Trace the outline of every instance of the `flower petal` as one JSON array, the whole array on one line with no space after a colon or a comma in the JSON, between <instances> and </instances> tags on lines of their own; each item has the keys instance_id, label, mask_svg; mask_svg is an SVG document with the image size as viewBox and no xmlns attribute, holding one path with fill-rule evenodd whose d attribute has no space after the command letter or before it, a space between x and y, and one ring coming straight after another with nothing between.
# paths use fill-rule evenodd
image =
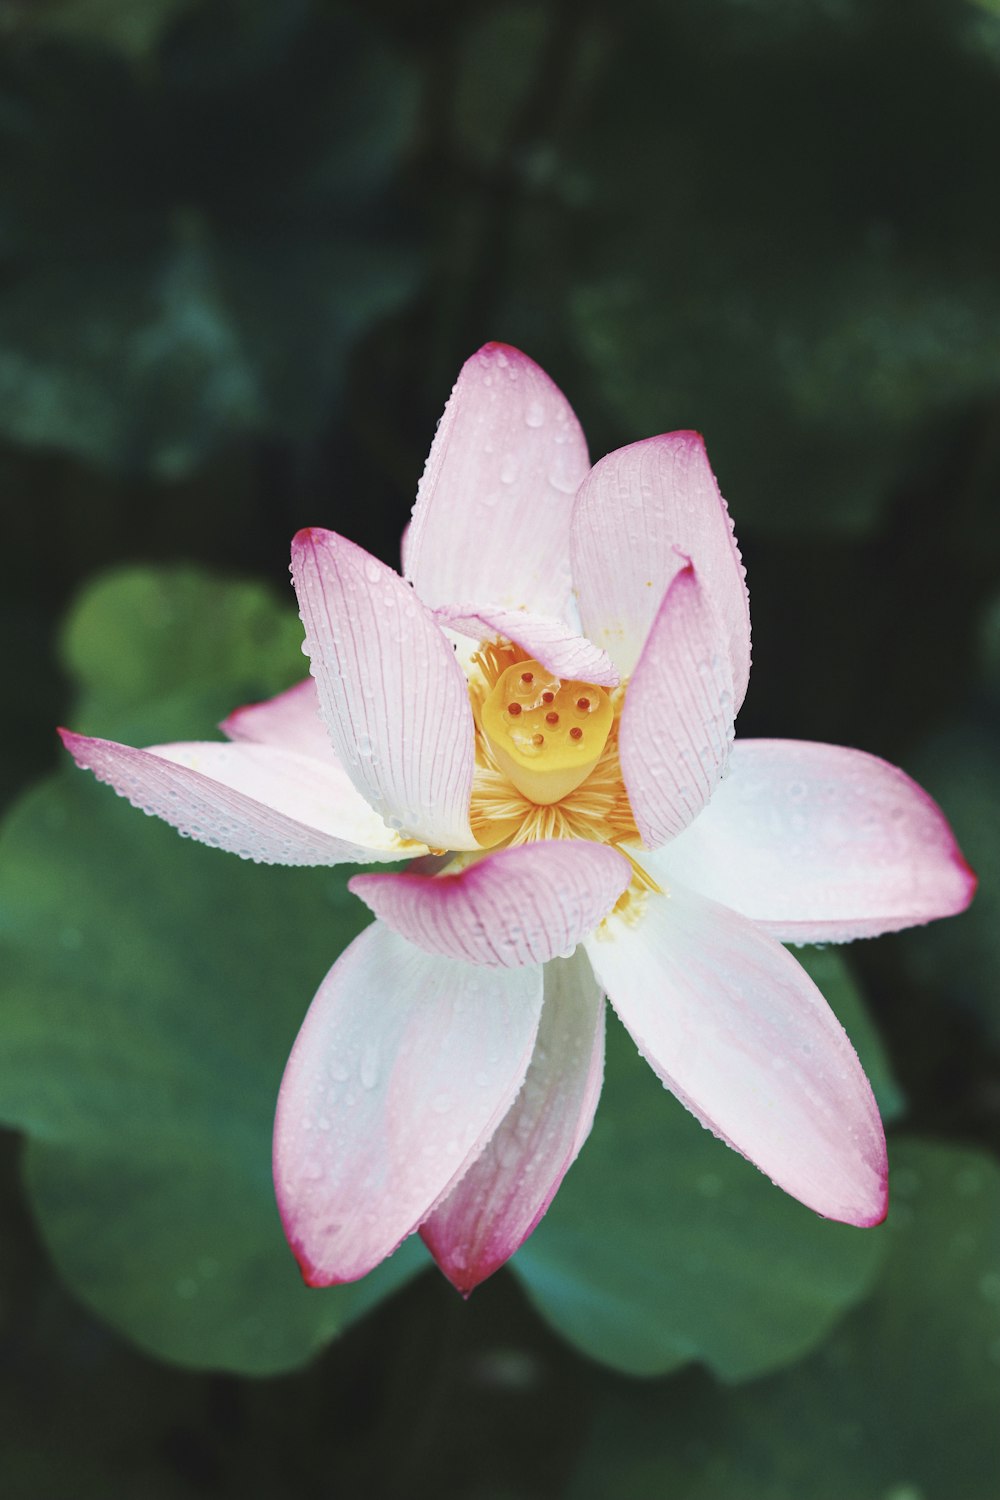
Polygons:
<instances>
[{"instance_id":1,"label":"flower petal","mask_svg":"<svg viewBox=\"0 0 1000 1500\"><path fill-rule=\"evenodd\" d=\"M393 875L367 874L353 877L349 886L389 927L428 952L488 967L514 967L539 963L569 951L604 918L627 887L633 873L627 860L609 845L580 841L557 840L536 842L488 854L456 874L430 875L403 873Z\"/></svg>"},{"instance_id":2,"label":"flower petal","mask_svg":"<svg viewBox=\"0 0 1000 1500\"><path fill-rule=\"evenodd\" d=\"M723 631L691 563L686 564L670 584L646 640L627 692L621 719L619 741L622 771L636 823L644 842L653 848L678 835L705 807L724 771L734 731L732 674Z\"/></svg>"},{"instance_id":3,"label":"flower petal","mask_svg":"<svg viewBox=\"0 0 1000 1500\"><path fill-rule=\"evenodd\" d=\"M515 1102L479 1158L421 1228L421 1235L439 1265L459 1291L467 1293L498 1269L519 1247L539 1223L590 1131L602 1084L604 1060L604 1000L582 951L569 959L555 959L545 966L544 1002L535 1050L523 1085Z\"/></svg>"},{"instance_id":4,"label":"flower petal","mask_svg":"<svg viewBox=\"0 0 1000 1500\"><path fill-rule=\"evenodd\" d=\"M732 750L729 771L706 810L686 832L649 862L655 875L675 879L755 920L781 940L808 942L842 941L870 936L958 913L970 903L976 883L937 804L902 771L865 752L817 743L774 740L738 740Z\"/></svg>"},{"instance_id":5,"label":"flower petal","mask_svg":"<svg viewBox=\"0 0 1000 1500\"><path fill-rule=\"evenodd\" d=\"M424 602L436 606L474 598L562 617L571 589L568 561L570 520L574 494L590 468L584 436L566 398L540 368L523 353L500 343L486 344L464 364L441 419L420 484L406 543L406 571Z\"/></svg>"},{"instance_id":6,"label":"flower petal","mask_svg":"<svg viewBox=\"0 0 1000 1500\"><path fill-rule=\"evenodd\" d=\"M382 924L373 923L348 947L324 980L305 1019L283 1076L275 1121L274 1168L278 1202L287 1237L310 1285L324 1285L354 1280L370 1271L429 1215L484 1147L516 1096L531 1057L541 1008L543 983L540 967L489 971L424 954Z\"/></svg>"},{"instance_id":7,"label":"flower petal","mask_svg":"<svg viewBox=\"0 0 1000 1500\"><path fill-rule=\"evenodd\" d=\"M606 687L615 687L619 681L619 675L607 654L584 637L568 629L563 620L491 604L481 605L459 604L437 608L432 612L441 625L478 641L502 637L515 643L543 666L563 679L579 680Z\"/></svg>"},{"instance_id":8,"label":"flower petal","mask_svg":"<svg viewBox=\"0 0 1000 1500\"><path fill-rule=\"evenodd\" d=\"M578 593L583 631L599 645L605 646L624 677L630 675L665 591L687 556L693 561L713 607L724 624L732 662L736 711L744 699L749 674L750 648L749 608L743 568L728 513L709 464L701 436L692 432L675 432L633 444L601 459L581 487L573 514L571 549L573 580Z\"/></svg>"},{"instance_id":9,"label":"flower petal","mask_svg":"<svg viewBox=\"0 0 1000 1500\"><path fill-rule=\"evenodd\" d=\"M177 743L141 749L60 730L63 741L78 765L90 771L143 811L162 818L185 835L257 862L293 865L330 865L345 862L364 863L376 860L397 860L426 852L425 845L404 845L371 809L338 767L266 745L211 743Z\"/></svg>"},{"instance_id":10,"label":"flower petal","mask_svg":"<svg viewBox=\"0 0 1000 1500\"><path fill-rule=\"evenodd\" d=\"M339 766L320 710L315 681L310 677L275 697L234 710L219 726L229 740L269 745L303 754Z\"/></svg>"},{"instance_id":11,"label":"flower petal","mask_svg":"<svg viewBox=\"0 0 1000 1500\"><path fill-rule=\"evenodd\" d=\"M336 752L354 784L390 825L440 848L477 848L468 817L474 762L474 730L466 683L453 651L432 616L394 571L335 533L315 528L299 532L292 545L292 570L319 700Z\"/></svg>"},{"instance_id":12,"label":"flower petal","mask_svg":"<svg viewBox=\"0 0 1000 1500\"><path fill-rule=\"evenodd\" d=\"M811 979L777 941L737 914L673 884L667 895L650 893L631 924L615 916L586 945L596 975L637 1044L662 1081L703 1124L753 1162L787 1192L826 1217L858 1225L879 1223L885 1214L887 1168L884 1137L872 1092L847 1036Z\"/></svg>"}]
</instances>

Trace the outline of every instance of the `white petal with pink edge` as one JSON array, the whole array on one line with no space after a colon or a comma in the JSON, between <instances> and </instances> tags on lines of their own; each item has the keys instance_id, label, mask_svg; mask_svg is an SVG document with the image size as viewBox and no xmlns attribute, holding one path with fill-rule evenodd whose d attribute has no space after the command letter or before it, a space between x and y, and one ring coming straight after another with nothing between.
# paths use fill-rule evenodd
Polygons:
<instances>
[{"instance_id":1,"label":"white petal with pink edge","mask_svg":"<svg viewBox=\"0 0 1000 1500\"><path fill-rule=\"evenodd\" d=\"M704 812L681 837L646 861L657 878L679 881L755 920L782 941L837 942L875 935L962 912L972 899L976 882L939 807L905 772L866 752L817 743L775 740L737 740L731 754L729 771Z\"/></svg>"},{"instance_id":2,"label":"white petal with pink edge","mask_svg":"<svg viewBox=\"0 0 1000 1500\"><path fill-rule=\"evenodd\" d=\"M516 643L532 658L562 679L579 680L606 687L615 687L619 681L619 674L607 654L584 637L569 630L561 619L490 605L457 604L439 607L433 611L435 618L445 627L480 642L500 637Z\"/></svg>"},{"instance_id":3,"label":"white petal with pink edge","mask_svg":"<svg viewBox=\"0 0 1000 1500\"><path fill-rule=\"evenodd\" d=\"M319 700L335 751L354 784L392 828L443 849L476 849L468 818L474 762L474 727L465 678L441 629L410 588L391 569L337 534L315 528L298 533L292 547L292 570Z\"/></svg>"},{"instance_id":4,"label":"white petal with pink edge","mask_svg":"<svg viewBox=\"0 0 1000 1500\"><path fill-rule=\"evenodd\" d=\"M425 603L436 606L471 599L491 600L507 608L525 608L547 615L564 616L571 589L568 558L570 520L575 492L590 468L585 440L566 397L530 358L507 345L487 344L465 363L442 416L419 487L405 548L407 573Z\"/></svg>"},{"instance_id":5,"label":"white petal with pink edge","mask_svg":"<svg viewBox=\"0 0 1000 1500\"><path fill-rule=\"evenodd\" d=\"M633 444L601 459L581 487L573 515L571 549L573 578L579 601L583 631L598 645L606 648L624 677L631 674L662 598L685 557L690 558L725 629L732 665L736 711L745 696L750 664L749 608L743 568L726 507L713 474L699 433L675 432Z\"/></svg>"},{"instance_id":6,"label":"white petal with pink edge","mask_svg":"<svg viewBox=\"0 0 1000 1500\"><path fill-rule=\"evenodd\" d=\"M426 853L426 845L403 845L360 796L341 770L311 758L260 744L178 743L142 749L60 731L65 745L79 766L86 768L141 810L162 818L186 836L258 862L294 865L326 865L398 860Z\"/></svg>"},{"instance_id":7,"label":"white petal with pink edge","mask_svg":"<svg viewBox=\"0 0 1000 1500\"><path fill-rule=\"evenodd\" d=\"M671 582L652 625L630 683L621 716L619 744L622 773L637 826L645 844L653 848L676 836L694 820L709 801L725 769L734 730L733 679L723 630L694 568L688 562Z\"/></svg>"},{"instance_id":8,"label":"white petal with pink edge","mask_svg":"<svg viewBox=\"0 0 1000 1500\"><path fill-rule=\"evenodd\" d=\"M310 1285L325 1285L359 1279L392 1252L455 1186L506 1115L525 1077L537 1031L543 992L542 969L489 970L427 955L376 921L359 936L331 969L311 1005L285 1070L278 1101L274 1141L274 1181L286 1234Z\"/></svg>"},{"instance_id":9,"label":"white petal with pink edge","mask_svg":"<svg viewBox=\"0 0 1000 1500\"><path fill-rule=\"evenodd\" d=\"M315 681L310 677L274 697L236 709L219 725L220 729L230 740L270 745L339 765L321 714Z\"/></svg>"},{"instance_id":10,"label":"white petal with pink edge","mask_svg":"<svg viewBox=\"0 0 1000 1500\"><path fill-rule=\"evenodd\" d=\"M850 1041L812 980L781 944L743 917L674 884L665 895L649 893L631 925L615 916L586 945L596 975L638 1046L663 1082L704 1125L749 1159L783 1189L823 1216L857 1225L880 1223L885 1214L887 1169L884 1135L873 1095Z\"/></svg>"},{"instance_id":11,"label":"white petal with pink edge","mask_svg":"<svg viewBox=\"0 0 1000 1500\"><path fill-rule=\"evenodd\" d=\"M479 1158L421 1228L421 1234L442 1270L459 1290L467 1293L502 1265L515 1252L538 1224L590 1132L603 1080L604 1052L604 999L583 951L566 960L556 959L546 965L543 1009L535 1050L523 1085L512 1107Z\"/></svg>"},{"instance_id":12,"label":"white petal with pink edge","mask_svg":"<svg viewBox=\"0 0 1000 1500\"><path fill-rule=\"evenodd\" d=\"M479 965L511 967L540 963L568 952L602 920L628 886L632 872L628 861L610 846L585 841L557 840L530 843L484 856L456 874L430 875L403 873L395 875L366 874L353 877L349 886L388 926L428 952Z\"/></svg>"}]
</instances>

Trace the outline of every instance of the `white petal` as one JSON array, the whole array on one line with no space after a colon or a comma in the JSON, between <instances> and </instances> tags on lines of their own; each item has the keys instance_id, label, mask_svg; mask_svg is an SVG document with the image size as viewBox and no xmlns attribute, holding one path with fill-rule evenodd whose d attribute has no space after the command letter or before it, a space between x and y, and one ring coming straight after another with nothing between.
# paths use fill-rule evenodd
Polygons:
<instances>
[{"instance_id":1,"label":"white petal","mask_svg":"<svg viewBox=\"0 0 1000 1500\"><path fill-rule=\"evenodd\" d=\"M862 751L808 742L739 739L733 747L728 773L705 810L684 834L648 861L654 874L668 881L675 879L755 920L782 940L809 942L843 941L902 928L959 912L969 905L976 883L938 806L906 773Z\"/></svg>"},{"instance_id":2,"label":"white petal","mask_svg":"<svg viewBox=\"0 0 1000 1500\"><path fill-rule=\"evenodd\" d=\"M603 1078L604 1052L604 1000L582 951L570 959L556 959L545 966L544 1002L536 1046L522 1089L485 1150L420 1231L441 1269L459 1290L468 1292L502 1265L536 1227L591 1130Z\"/></svg>"},{"instance_id":3,"label":"white petal","mask_svg":"<svg viewBox=\"0 0 1000 1500\"><path fill-rule=\"evenodd\" d=\"M514 348L489 343L465 363L441 419L421 481L406 544L406 569L423 601L435 606L471 599L491 600L502 606L564 617L570 593L569 530L574 494L590 468L584 436L566 398L535 363Z\"/></svg>"},{"instance_id":4,"label":"white petal","mask_svg":"<svg viewBox=\"0 0 1000 1500\"><path fill-rule=\"evenodd\" d=\"M620 727L620 755L622 772L636 824L646 845L654 847L676 836L696 818L713 794L725 767L733 737L733 691L731 667L724 635L693 566L689 562L671 583L649 633L627 691Z\"/></svg>"},{"instance_id":5,"label":"white petal","mask_svg":"<svg viewBox=\"0 0 1000 1500\"><path fill-rule=\"evenodd\" d=\"M75 760L143 811L160 817L187 836L258 862L297 865L326 865L402 859L427 852L424 845L404 846L363 799L337 765L261 744L179 743L141 749L62 731L63 740Z\"/></svg>"},{"instance_id":6,"label":"white petal","mask_svg":"<svg viewBox=\"0 0 1000 1500\"><path fill-rule=\"evenodd\" d=\"M274 1167L278 1202L288 1238L310 1285L352 1281L370 1271L428 1216L485 1146L516 1096L532 1054L542 1004L542 969L488 970L428 956L376 921L345 951L322 983L304 1022L282 1079L275 1126Z\"/></svg>"},{"instance_id":7,"label":"white petal","mask_svg":"<svg viewBox=\"0 0 1000 1500\"><path fill-rule=\"evenodd\" d=\"M850 1041L812 980L777 941L739 915L675 885L664 895L649 893L630 923L615 916L586 945L596 975L642 1052L664 1083L702 1123L761 1168L773 1181L821 1215L857 1225L877 1224L885 1214L887 1169L884 1136L872 1093Z\"/></svg>"},{"instance_id":8,"label":"white petal","mask_svg":"<svg viewBox=\"0 0 1000 1500\"><path fill-rule=\"evenodd\" d=\"M600 460L580 489L573 515L571 552L574 584L578 593L583 631L598 645L605 647L624 677L631 673L661 600L684 558L690 558L727 633L734 681L735 711L744 700L750 665L749 608L743 570L728 513L711 470L700 434L678 431L633 444Z\"/></svg>"},{"instance_id":9,"label":"white petal","mask_svg":"<svg viewBox=\"0 0 1000 1500\"><path fill-rule=\"evenodd\" d=\"M275 697L234 710L219 726L229 740L267 745L292 751L339 766L320 709L315 681L310 677Z\"/></svg>"},{"instance_id":10,"label":"white petal","mask_svg":"<svg viewBox=\"0 0 1000 1500\"><path fill-rule=\"evenodd\" d=\"M479 642L500 637L514 642L542 665L564 680L578 680L605 687L615 687L619 681L619 675L607 654L584 637L572 630L560 619L502 607L494 604L459 604L435 608L434 615L443 626Z\"/></svg>"},{"instance_id":11,"label":"white petal","mask_svg":"<svg viewBox=\"0 0 1000 1500\"><path fill-rule=\"evenodd\" d=\"M557 840L536 842L488 854L457 874L429 875L410 873L354 876L349 886L388 926L428 952L483 965L513 967L539 963L568 952L604 918L627 887L633 874L627 860L610 846L586 841Z\"/></svg>"},{"instance_id":12,"label":"white petal","mask_svg":"<svg viewBox=\"0 0 1000 1500\"><path fill-rule=\"evenodd\" d=\"M319 700L336 752L357 788L393 829L413 835L438 848L476 849L468 818L474 762L474 728L465 679L439 626L407 585L391 569L337 534L315 528L300 532L293 543L292 570Z\"/></svg>"}]
</instances>

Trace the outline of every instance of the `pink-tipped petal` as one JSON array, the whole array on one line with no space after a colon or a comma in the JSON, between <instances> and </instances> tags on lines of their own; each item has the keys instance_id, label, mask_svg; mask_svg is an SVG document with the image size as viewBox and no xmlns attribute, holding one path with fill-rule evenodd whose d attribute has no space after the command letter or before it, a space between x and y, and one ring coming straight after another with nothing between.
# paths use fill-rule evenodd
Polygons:
<instances>
[{"instance_id":1,"label":"pink-tipped petal","mask_svg":"<svg viewBox=\"0 0 1000 1500\"><path fill-rule=\"evenodd\" d=\"M938 805L901 770L866 752L816 743L775 740L737 740L731 752L729 771L704 812L680 838L656 854L652 869L746 915L783 941L839 942L895 930L961 912L972 899L976 882Z\"/></svg>"},{"instance_id":2,"label":"pink-tipped petal","mask_svg":"<svg viewBox=\"0 0 1000 1500\"><path fill-rule=\"evenodd\" d=\"M273 698L236 709L219 725L229 740L275 746L330 763L339 765L320 711L315 681L310 677Z\"/></svg>"},{"instance_id":3,"label":"pink-tipped petal","mask_svg":"<svg viewBox=\"0 0 1000 1500\"><path fill-rule=\"evenodd\" d=\"M584 637L568 629L563 620L493 605L460 604L435 608L434 615L442 625L477 641L504 638L518 645L532 658L564 680L579 680L606 687L615 687L619 681L619 674L607 654Z\"/></svg>"},{"instance_id":4,"label":"pink-tipped petal","mask_svg":"<svg viewBox=\"0 0 1000 1500\"><path fill-rule=\"evenodd\" d=\"M292 570L319 700L335 751L354 784L393 829L419 838L436 848L476 849L468 818L474 762L474 727L465 679L446 638L428 610L394 571L335 533L315 528L298 533L292 545Z\"/></svg>"},{"instance_id":5,"label":"pink-tipped petal","mask_svg":"<svg viewBox=\"0 0 1000 1500\"><path fill-rule=\"evenodd\" d=\"M583 631L596 643L606 648L624 677L631 674L662 598L686 556L691 559L726 632L732 666L736 711L745 696L750 664L749 608L743 568L726 506L712 472L700 434L677 431L633 444L600 460L580 489L573 515L571 549L573 578L580 604Z\"/></svg>"},{"instance_id":6,"label":"pink-tipped petal","mask_svg":"<svg viewBox=\"0 0 1000 1500\"><path fill-rule=\"evenodd\" d=\"M526 608L546 615L563 616L570 593L569 532L574 494L590 468L585 440L567 399L542 370L524 354L506 345L488 343L464 364L443 414L423 473L406 542L406 569L421 598L433 607L470 599L490 600L510 609Z\"/></svg>"},{"instance_id":7,"label":"pink-tipped petal","mask_svg":"<svg viewBox=\"0 0 1000 1500\"><path fill-rule=\"evenodd\" d=\"M380 1262L431 1213L477 1157L512 1104L528 1067L538 1026L543 986L541 968L489 971L427 955L376 922L347 949L323 981L303 1024L283 1076L275 1121L274 1172L279 1207L288 1240L310 1285L355 1281Z\"/></svg>"},{"instance_id":8,"label":"pink-tipped petal","mask_svg":"<svg viewBox=\"0 0 1000 1500\"><path fill-rule=\"evenodd\" d=\"M401 874L390 876L369 874L353 877L349 886L390 928L428 952L487 967L513 967L542 963L556 955L566 954L607 915L630 882L631 868L627 860L610 846L591 842L555 840L531 843L486 855L455 875Z\"/></svg>"},{"instance_id":9,"label":"pink-tipped petal","mask_svg":"<svg viewBox=\"0 0 1000 1500\"><path fill-rule=\"evenodd\" d=\"M672 581L654 620L633 675L622 712L619 742L622 772L636 824L646 846L655 847L676 836L694 820L708 802L723 775L733 737L733 682L729 656L722 628L693 566L688 562Z\"/></svg>"},{"instance_id":10,"label":"pink-tipped petal","mask_svg":"<svg viewBox=\"0 0 1000 1500\"><path fill-rule=\"evenodd\" d=\"M674 884L665 895L650 893L631 924L615 916L586 945L596 975L640 1049L663 1082L704 1125L753 1162L778 1185L822 1216L857 1225L880 1223L886 1208L887 1161L882 1127L872 1092L851 1043L816 986L787 950L745 918Z\"/></svg>"},{"instance_id":11,"label":"pink-tipped petal","mask_svg":"<svg viewBox=\"0 0 1000 1500\"><path fill-rule=\"evenodd\" d=\"M63 741L76 762L146 813L162 818L186 836L258 862L294 865L327 865L401 859L426 852L425 845L404 845L372 810L337 766L261 744L181 743L139 749L101 739L88 738L62 730Z\"/></svg>"},{"instance_id":12,"label":"pink-tipped petal","mask_svg":"<svg viewBox=\"0 0 1000 1500\"><path fill-rule=\"evenodd\" d=\"M482 1153L455 1188L420 1229L422 1237L441 1268L458 1290L466 1294L500 1267L535 1229L590 1132L603 1080L604 1050L604 1001L583 952L567 960L556 959L546 965L543 1010L534 1054L519 1096Z\"/></svg>"}]
</instances>

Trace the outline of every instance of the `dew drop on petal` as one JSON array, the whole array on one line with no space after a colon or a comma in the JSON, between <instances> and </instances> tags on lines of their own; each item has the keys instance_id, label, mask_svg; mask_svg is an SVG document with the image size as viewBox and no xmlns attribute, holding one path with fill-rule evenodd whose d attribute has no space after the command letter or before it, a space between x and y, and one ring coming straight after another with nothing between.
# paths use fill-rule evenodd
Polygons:
<instances>
[{"instance_id":1,"label":"dew drop on petal","mask_svg":"<svg viewBox=\"0 0 1000 1500\"><path fill-rule=\"evenodd\" d=\"M368 1044L363 1050L360 1063L359 1074L362 1086L367 1089L372 1089L376 1087L379 1077L379 1056L377 1048L372 1044Z\"/></svg>"}]
</instances>

